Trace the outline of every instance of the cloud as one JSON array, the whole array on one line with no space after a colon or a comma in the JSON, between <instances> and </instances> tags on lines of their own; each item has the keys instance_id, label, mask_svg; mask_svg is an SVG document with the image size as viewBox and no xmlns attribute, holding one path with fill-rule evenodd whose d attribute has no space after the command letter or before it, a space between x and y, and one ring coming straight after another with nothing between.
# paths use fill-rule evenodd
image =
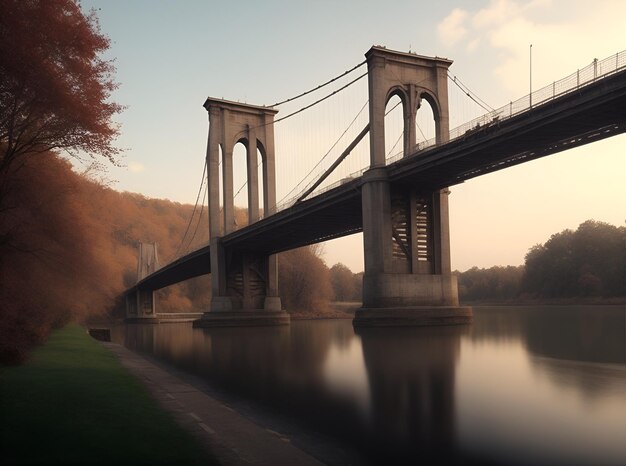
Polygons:
<instances>
[{"instance_id":1,"label":"cloud","mask_svg":"<svg viewBox=\"0 0 626 466\"><path fill-rule=\"evenodd\" d=\"M476 50L480 44L481 40L480 38L477 38L468 42L466 48L468 52L472 52Z\"/></svg>"},{"instance_id":2,"label":"cloud","mask_svg":"<svg viewBox=\"0 0 626 466\"><path fill-rule=\"evenodd\" d=\"M439 36L444 46L455 46L456 54L476 53L478 49L485 59L491 60L493 72L506 94L520 97L529 90L529 45L533 43L533 88L538 89L583 67L595 58L601 59L620 51L626 41L626 32L622 19L626 13L626 2L619 0L597 0L591 9L587 0L569 0L564 11L562 3L545 0L493 0L483 8L472 11L453 9L438 25Z\"/></svg>"},{"instance_id":3,"label":"cloud","mask_svg":"<svg viewBox=\"0 0 626 466\"><path fill-rule=\"evenodd\" d=\"M475 14L473 16L471 21L472 25L475 29L481 29L497 25L512 18L519 16L521 8L520 5L509 0L496 0L491 2L487 7L480 10Z\"/></svg>"},{"instance_id":4,"label":"cloud","mask_svg":"<svg viewBox=\"0 0 626 466\"><path fill-rule=\"evenodd\" d=\"M463 38L467 34L468 30L463 24L468 16L468 12L459 8L455 8L450 14L439 23L437 28L440 39L447 45L453 45Z\"/></svg>"},{"instance_id":5,"label":"cloud","mask_svg":"<svg viewBox=\"0 0 626 466\"><path fill-rule=\"evenodd\" d=\"M145 168L144 165L138 162L129 162L128 165L128 170L133 173L136 173L143 172Z\"/></svg>"}]
</instances>

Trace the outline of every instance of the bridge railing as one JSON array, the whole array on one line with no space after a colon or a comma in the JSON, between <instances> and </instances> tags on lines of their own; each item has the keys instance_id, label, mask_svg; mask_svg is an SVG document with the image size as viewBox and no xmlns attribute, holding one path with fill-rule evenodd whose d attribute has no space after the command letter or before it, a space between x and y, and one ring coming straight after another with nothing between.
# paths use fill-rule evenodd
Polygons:
<instances>
[{"instance_id":1,"label":"bridge railing","mask_svg":"<svg viewBox=\"0 0 626 466\"><path fill-rule=\"evenodd\" d=\"M548 102L618 72L626 67L626 51L622 51L602 60L594 59L589 65L562 79L507 104L461 125L451 130L449 138L450 141L472 133L481 129L525 112L537 106ZM422 150L437 145L434 138L418 144L412 152L416 155ZM403 157L403 151L387 159L388 164L395 162Z\"/></svg>"},{"instance_id":2,"label":"bridge railing","mask_svg":"<svg viewBox=\"0 0 626 466\"><path fill-rule=\"evenodd\" d=\"M538 106L581 88L626 68L626 51L622 51L602 60L595 59L587 66L561 79L492 111L478 117L452 129L449 134L449 141L468 135L485 127L493 125L518 115ZM314 195L316 196L342 185L362 175L370 167L366 166L333 183L316 189ZM293 206L299 198L302 193L298 193L293 196L280 202L276 206L275 212L279 212ZM435 138L431 138L416 145L411 152L418 156L421 151L437 146ZM404 152L400 151L386 160L387 164L391 164L403 158Z\"/></svg>"},{"instance_id":3,"label":"bridge railing","mask_svg":"<svg viewBox=\"0 0 626 466\"><path fill-rule=\"evenodd\" d=\"M454 140L523 113L535 107L546 103L620 71L626 67L626 51L622 51L602 60L595 59L587 66L563 78L492 111L478 117L452 129L449 134L449 141ZM334 183L321 187L314 192L316 196L331 190L360 176L370 167L366 166ZM416 156L422 151L437 146L435 138L431 138L416 145L411 152ZM276 213L294 205L299 197L300 193L283 201L276 206ZM403 158L405 152L401 149L395 154L386 159L387 164L393 163Z\"/></svg>"}]
</instances>

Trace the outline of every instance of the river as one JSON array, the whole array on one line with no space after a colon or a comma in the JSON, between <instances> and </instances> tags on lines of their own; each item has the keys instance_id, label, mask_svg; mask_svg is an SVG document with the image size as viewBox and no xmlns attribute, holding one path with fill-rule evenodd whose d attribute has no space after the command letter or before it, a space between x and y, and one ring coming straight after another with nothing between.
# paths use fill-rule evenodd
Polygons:
<instances>
[{"instance_id":1,"label":"river","mask_svg":"<svg viewBox=\"0 0 626 466\"><path fill-rule=\"evenodd\" d=\"M624 306L474 307L474 323L469 326L361 329L355 332L349 320L327 320L293 321L289 327L195 329L189 324L128 325L114 329L113 339L174 369L180 375L269 429L276 430L322 461L331 464L495 464L626 465L626 311Z\"/></svg>"}]
</instances>

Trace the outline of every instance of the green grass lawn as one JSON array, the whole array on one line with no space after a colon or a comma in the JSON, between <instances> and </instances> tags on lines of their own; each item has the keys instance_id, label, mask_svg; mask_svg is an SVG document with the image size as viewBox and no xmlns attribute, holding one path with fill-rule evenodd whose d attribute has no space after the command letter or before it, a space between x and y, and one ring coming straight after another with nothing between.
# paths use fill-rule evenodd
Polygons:
<instances>
[{"instance_id":1,"label":"green grass lawn","mask_svg":"<svg viewBox=\"0 0 626 466\"><path fill-rule=\"evenodd\" d=\"M54 333L46 344L35 351L30 361L20 367L0 368L0 461L3 465L18 464L164 464L211 464L215 463L195 438L178 427L170 416L160 408L140 383L126 371L109 351L86 334L84 329L77 326L69 326Z\"/></svg>"}]
</instances>

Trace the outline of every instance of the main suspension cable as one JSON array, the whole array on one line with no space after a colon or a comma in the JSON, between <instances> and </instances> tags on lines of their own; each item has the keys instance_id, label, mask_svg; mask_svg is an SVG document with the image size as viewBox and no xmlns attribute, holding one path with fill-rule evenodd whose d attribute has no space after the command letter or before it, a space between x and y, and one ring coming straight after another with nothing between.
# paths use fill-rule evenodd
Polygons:
<instances>
[{"instance_id":1,"label":"main suspension cable","mask_svg":"<svg viewBox=\"0 0 626 466\"><path fill-rule=\"evenodd\" d=\"M366 72L350 82L345 85L322 98L321 98L314 102L306 106L283 117L273 121L273 123L277 123L291 117L308 109L324 101L355 83L361 79L369 73Z\"/></svg>"},{"instance_id":2,"label":"main suspension cable","mask_svg":"<svg viewBox=\"0 0 626 466\"><path fill-rule=\"evenodd\" d=\"M285 120L310 108L324 101L340 92L344 90L361 79L369 73L366 72L348 83L340 88L310 104L281 118L274 120L270 122L263 123L250 129L255 129L263 127L277 123ZM236 138L245 133L245 129L235 135Z\"/></svg>"},{"instance_id":3,"label":"main suspension cable","mask_svg":"<svg viewBox=\"0 0 626 466\"><path fill-rule=\"evenodd\" d=\"M283 104L297 99L304 96L316 91L326 86L347 75L353 71L357 69L367 62L365 60L360 63L352 68L339 75L324 83L316 87L302 93L298 95L284 100L273 104L271 107L279 106Z\"/></svg>"}]
</instances>

